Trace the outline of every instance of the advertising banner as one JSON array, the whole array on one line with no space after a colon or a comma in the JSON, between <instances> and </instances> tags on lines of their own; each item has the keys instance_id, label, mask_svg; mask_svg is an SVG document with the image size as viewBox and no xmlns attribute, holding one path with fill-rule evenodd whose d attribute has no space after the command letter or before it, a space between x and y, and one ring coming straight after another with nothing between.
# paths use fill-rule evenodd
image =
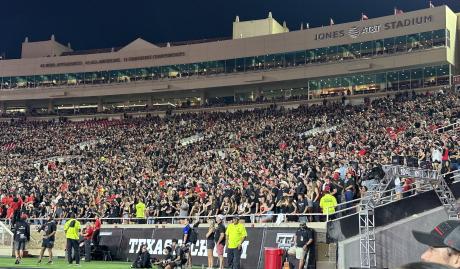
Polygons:
<instances>
[{"instance_id":1,"label":"advertising banner","mask_svg":"<svg viewBox=\"0 0 460 269\"><path fill-rule=\"evenodd\" d=\"M172 243L172 239L178 239L180 245L182 238L182 228L130 228L121 230L121 241L109 237L119 237L119 231L113 232L117 229L105 229L101 230L101 244L106 241L111 250L113 258L128 261L133 261L142 244L146 244L149 252L152 256L161 259L163 256L163 249ZM241 267L244 269L251 269L258 268L262 246L264 229L260 228L247 228L248 237L242 245ZM199 239L197 243L191 246L192 260L194 265L198 265L207 264L207 243L204 237L208 228L197 228ZM120 241L118 251L112 251L115 247L116 243ZM215 264L217 261L217 254L214 248ZM224 256L225 258L227 253L225 249Z\"/></svg>"}]
</instances>

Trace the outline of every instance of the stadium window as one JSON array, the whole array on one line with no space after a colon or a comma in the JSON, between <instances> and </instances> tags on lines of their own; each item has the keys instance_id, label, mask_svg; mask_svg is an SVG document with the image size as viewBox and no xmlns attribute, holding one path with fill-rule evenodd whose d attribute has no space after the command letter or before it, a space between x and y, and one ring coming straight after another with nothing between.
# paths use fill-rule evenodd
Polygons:
<instances>
[{"instance_id":1,"label":"stadium window","mask_svg":"<svg viewBox=\"0 0 460 269\"><path fill-rule=\"evenodd\" d=\"M332 46L327 48L327 61L334 61L334 62L338 60L338 47L336 46Z\"/></svg>"},{"instance_id":2,"label":"stadium window","mask_svg":"<svg viewBox=\"0 0 460 269\"><path fill-rule=\"evenodd\" d=\"M429 87L436 86L436 68L434 67L425 67L424 70L424 87Z\"/></svg>"},{"instance_id":3,"label":"stadium window","mask_svg":"<svg viewBox=\"0 0 460 269\"><path fill-rule=\"evenodd\" d=\"M235 61L235 68L236 72L245 72L244 59L245 58L237 58Z\"/></svg>"},{"instance_id":4,"label":"stadium window","mask_svg":"<svg viewBox=\"0 0 460 269\"><path fill-rule=\"evenodd\" d=\"M419 50L420 48L420 34L416 33L418 34L412 34L407 37L407 42L408 50L409 52Z\"/></svg>"},{"instance_id":5,"label":"stadium window","mask_svg":"<svg viewBox=\"0 0 460 269\"><path fill-rule=\"evenodd\" d=\"M225 71L225 61L223 60L217 60L219 61L215 61L216 66L215 69L216 67L216 72L217 74L224 73Z\"/></svg>"},{"instance_id":6,"label":"stadium window","mask_svg":"<svg viewBox=\"0 0 460 269\"><path fill-rule=\"evenodd\" d=\"M393 54L395 51L395 39L393 38L388 38L384 39L384 50L385 54Z\"/></svg>"},{"instance_id":7,"label":"stadium window","mask_svg":"<svg viewBox=\"0 0 460 269\"><path fill-rule=\"evenodd\" d=\"M313 62L318 63L322 63L327 61L326 57L327 53L327 52L326 48L318 48L316 49L315 50L315 58Z\"/></svg>"},{"instance_id":8,"label":"stadium window","mask_svg":"<svg viewBox=\"0 0 460 269\"><path fill-rule=\"evenodd\" d=\"M406 90L410 89L411 85L410 76L410 70L404 70L399 72L399 90Z\"/></svg>"},{"instance_id":9,"label":"stadium window","mask_svg":"<svg viewBox=\"0 0 460 269\"><path fill-rule=\"evenodd\" d=\"M288 67L296 66L295 58L296 54L296 52L288 52L287 54L286 52L284 56L285 60L285 66Z\"/></svg>"},{"instance_id":10,"label":"stadium window","mask_svg":"<svg viewBox=\"0 0 460 269\"><path fill-rule=\"evenodd\" d=\"M427 49L432 48L433 44L432 39L433 39L433 35L431 31L429 32L424 32L420 34L420 42L422 49Z\"/></svg>"},{"instance_id":11,"label":"stadium window","mask_svg":"<svg viewBox=\"0 0 460 269\"><path fill-rule=\"evenodd\" d=\"M295 64L296 66L305 65L306 61L306 52L304 51L297 51L295 54Z\"/></svg>"},{"instance_id":12,"label":"stadium window","mask_svg":"<svg viewBox=\"0 0 460 269\"><path fill-rule=\"evenodd\" d=\"M316 55L315 50L307 50L306 53L306 62L307 64L312 63L316 62L315 61Z\"/></svg>"},{"instance_id":13,"label":"stadium window","mask_svg":"<svg viewBox=\"0 0 460 269\"><path fill-rule=\"evenodd\" d=\"M433 46L436 47L441 47L447 45L445 44L446 40L446 33L445 29L443 29L439 30L433 31Z\"/></svg>"},{"instance_id":14,"label":"stadium window","mask_svg":"<svg viewBox=\"0 0 460 269\"><path fill-rule=\"evenodd\" d=\"M27 76L26 78L27 84L27 88L34 88L36 87L35 80L35 76Z\"/></svg>"},{"instance_id":15,"label":"stadium window","mask_svg":"<svg viewBox=\"0 0 460 269\"><path fill-rule=\"evenodd\" d=\"M347 44L343 45L338 46L338 50L339 60L348 60L356 58L351 54L350 50L350 46Z\"/></svg>"},{"instance_id":16,"label":"stadium window","mask_svg":"<svg viewBox=\"0 0 460 269\"><path fill-rule=\"evenodd\" d=\"M417 68L419 69L412 69L411 72L411 87L412 89L421 88L423 85L423 69L421 68Z\"/></svg>"},{"instance_id":17,"label":"stadium window","mask_svg":"<svg viewBox=\"0 0 460 269\"><path fill-rule=\"evenodd\" d=\"M227 73L231 73L236 72L235 59L227 59L229 60L225 60L225 72Z\"/></svg>"},{"instance_id":18,"label":"stadium window","mask_svg":"<svg viewBox=\"0 0 460 269\"><path fill-rule=\"evenodd\" d=\"M406 52L407 50L407 45L406 36L400 36L395 38L395 42L396 52Z\"/></svg>"},{"instance_id":19,"label":"stadium window","mask_svg":"<svg viewBox=\"0 0 460 269\"><path fill-rule=\"evenodd\" d=\"M76 82L79 86L79 84L83 84L84 82L84 73L77 73L75 74L76 80Z\"/></svg>"},{"instance_id":20,"label":"stadium window","mask_svg":"<svg viewBox=\"0 0 460 269\"><path fill-rule=\"evenodd\" d=\"M376 40L375 42L374 40L375 54L378 55L383 55L384 53L384 40Z\"/></svg>"},{"instance_id":21,"label":"stadium window","mask_svg":"<svg viewBox=\"0 0 460 269\"><path fill-rule=\"evenodd\" d=\"M376 76L376 81L375 90L378 91L383 89L384 91L386 88L387 82L386 77L386 73L377 73Z\"/></svg>"},{"instance_id":22,"label":"stadium window","mask_svg":"<svg viewBox=\"0 0 460 269\"><path fill-rule=\"evenodd\" d=\"M354 43L350 45L349 48L351 58L349 59L356 59L361 57L361 43Z\"/></svg>"},{"instance_id":23,"label":"stadium window","mask_svg":"<svg viewBox=\"0 0 460 269\"><path fill-rule=\"evenodd\" d=\"M437 85L449 85L450 83L450 74L449 65L443 65L441 66L437 66L436 69L436 77L437 75L436 81Z\"/></svg>"},{"instance_id":24,"label":"stadium window","mask_svg":"<svg viewBox=\"0 0 460 269\"><path fill-rule=\"evenodd\" d=\"M247 72L248 71L253 71L255 68L256 63L255 62L255 58L253 57L245 57L247 58L243 58L245 59L245 64Z\"/></svg>"},{"instance_id":25,"label":"stadium window","mask_svg":"<svg viewBox=\"0 0 460 269\"><path fill-rule=\"evenodd\" d=\"M361 43L361 56L364 57L372 57L374 54L374 49L373 44L374 46L374 42L370 41L366 42Z\"/></svg>"},{"instance_id":26,"label":"stadium window","mask_svg":"<svg viewBox=\"0 0 460 269\"><path fill-rule=\"evenodd\" d=\"M395 72L387 72L387 90L394 91L398 90L399 89L398 80L399 76L399 72L397 71L393 71Z\"/></svg>"}]
</instances>

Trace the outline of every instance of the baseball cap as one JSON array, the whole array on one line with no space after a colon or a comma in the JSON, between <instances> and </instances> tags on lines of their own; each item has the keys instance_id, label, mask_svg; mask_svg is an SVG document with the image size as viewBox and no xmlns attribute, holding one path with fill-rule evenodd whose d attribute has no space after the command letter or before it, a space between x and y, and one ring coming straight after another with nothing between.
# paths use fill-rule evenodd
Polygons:
<instances>
[{"instance_id":1,"label":"baseball cap","mask_svg":"<svg viewBox=\"0 0 460 269\"><path fill-rule=\"evenodd\" d=\"M224 220L224 216L222 215L217 215L217 217L216 218L220 220Z\"/></svg>"},{"instance_id":2,"label":"baseball cap","mask_svg":"<svg viewBox=\"0 0 460 269\"><path fill-rule=\"evenodd\" d=\"M458 251L460 251L460 221L450 220L441 223L434 228L430 233L426 233L418 231L412 231L415 239L419 242L423 244L427 245L431 247L438 248L448 247Z\"/></svg>"}]
</instances>

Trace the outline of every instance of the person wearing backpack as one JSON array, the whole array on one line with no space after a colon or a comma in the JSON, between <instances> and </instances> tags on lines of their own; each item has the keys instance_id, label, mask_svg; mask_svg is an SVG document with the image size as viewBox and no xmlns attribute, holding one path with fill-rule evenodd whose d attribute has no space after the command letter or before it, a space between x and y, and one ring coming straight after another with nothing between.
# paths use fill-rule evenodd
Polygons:
<instances>
[{"instance_id":1,"label":"person wearing backpack","mask_svg":"<svg viewBox=\"0 0 460 269\"><path fill-rule=\"evenodd\" d=\"M26 222L27 216L25 213L20 216L20 220L16 222L13 228L15 249L16 259L15 264L20 264L23 256L23 253L25 249L25 245L27 241L30 241L30 227L28 223Z\"/></svg>"},{"instance_id":2,"label":"person wearing backpack","mask_svg":"<svg viewBox=\"0 0 460 269\"><path fill-rule=\"evenodd\" d=\"M186 226L183 229L183 244L185 247L186 245L188 250L186 254L187 260L187 267L190 268L192 267L192 263L191 246L192 244L196 244L198 239L198 234L196 230L198 223L192 226L189 219L185 218L182 223Z\"/></svg>"},{"instance_id":3,"label":"person wearing backpack","mask_svg":"<svg viewBox=\"0 0 460 269\"><path fill-rule=\"evenodd\" d=\"M75 215L76 214L72 213L70 215L70 219L66 222L64 226L64 230L66 235L67 243L66 247L68 258L68 264L72 264L74 259L76 263L78 266L80 263L79 235L81 227L81 226L79 221L75 219ZM73 251L73 256L72 253L72 249Z\"/></svg>"}]
</instances>

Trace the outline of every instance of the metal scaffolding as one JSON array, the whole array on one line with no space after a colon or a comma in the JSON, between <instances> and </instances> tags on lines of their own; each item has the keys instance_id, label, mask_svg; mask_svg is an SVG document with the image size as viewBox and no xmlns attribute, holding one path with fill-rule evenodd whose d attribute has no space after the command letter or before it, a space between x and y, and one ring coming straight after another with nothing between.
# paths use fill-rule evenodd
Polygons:
<instances>
[{"instance_id":1,"label":"metal scaffolding","mask_svg":"<svg viewBox=\"0 0 460 269\"><path fill-rule=\"evenodd\" d=\"M444 178L447 174L440 174L438 171L397 165L384 165L382 168L386 175L376 183L369 187L367 192L360 202L359 222L360 244L360 258L361 268L377 268L376 257L375 218L374 217L375 207L392 201L393 194L388 194L389 188L396 177L405 178L412 178L423 182L420 183L429 183L441 202L447 214L449 219L459 219L459 210L456 199L449 187Z\"/></svg>"}]
</instances>

